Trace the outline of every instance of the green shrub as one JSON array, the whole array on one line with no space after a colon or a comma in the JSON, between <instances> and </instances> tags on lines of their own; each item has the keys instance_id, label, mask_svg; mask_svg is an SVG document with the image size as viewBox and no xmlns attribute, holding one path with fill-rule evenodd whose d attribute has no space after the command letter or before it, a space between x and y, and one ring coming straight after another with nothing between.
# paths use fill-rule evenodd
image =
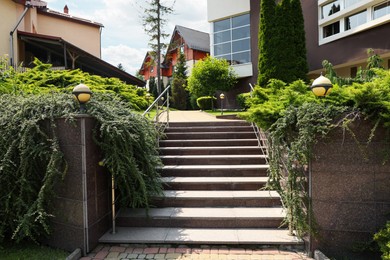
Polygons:
<instances>
[{"instance_id":1,"label":"green shrub","mask_svg":"<svg viewBox=\"0 0 390 260\"><path fill-rule=\"evenodd\" d=\"M387 222L386 226L377 233L374 235L374 239L378 244L382 253L382 259L385 260L390 260L390 221L387 221Z\"/></svg>"},{"instance_id":2,"label":"green shrub","mask_svg":"<svg viewBox=\"0 0 390 260\"><path fill-rule=\"evenodd\" d=\"M246 110L250 107L249 100L248 100L250 97L250 93L242 93L238 95L237 95L236 99L241 109Z\"/></svg>"},{"instance_id":3,"label":"green shrub","mask_svg":"<svg viewBox=\"0 0 390 260\"><path fill-rule=\"evenodd\" d=\"M214 109L214 108L216 105L217 98L209 96L205 96L203 97L199 97L196 101L197 104L200 109L205 110L209 110Z\"/></svg>"}]
</instances>

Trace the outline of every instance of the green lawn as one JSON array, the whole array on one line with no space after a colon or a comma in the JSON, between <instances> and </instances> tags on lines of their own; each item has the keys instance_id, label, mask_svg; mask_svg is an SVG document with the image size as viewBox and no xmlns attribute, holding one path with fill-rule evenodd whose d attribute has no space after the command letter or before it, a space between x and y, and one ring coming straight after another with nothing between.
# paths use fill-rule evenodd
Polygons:
<instances>
[{"instance_id":1,"label":"green lawn","mask_svg":"<svg viewBox=\"0 0 390 260\"><path fill-rule=\"evenodd\" d=\"M31 242L21 242L20 244L10 243L0 244L0 260L22 260L26 259L37 260L60 260L60 259L64 260L70 253L62 250L50 248L51 247L37 245Z\"/></svg>"}]
</instances>

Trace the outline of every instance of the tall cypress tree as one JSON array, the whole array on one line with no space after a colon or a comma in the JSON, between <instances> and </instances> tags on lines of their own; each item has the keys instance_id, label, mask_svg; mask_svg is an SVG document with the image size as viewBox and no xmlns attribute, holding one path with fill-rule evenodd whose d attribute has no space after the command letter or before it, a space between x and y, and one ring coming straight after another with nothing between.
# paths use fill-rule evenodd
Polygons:
<instances>
[{"instance_id":1,"label":"tall cypress tree","mask_svg":"<svg viewBox=\"0 0 390 260\"><path fill-rule=\"evenodd\" d=\"M261 0L260 5L259 33L259 38L258 45L259 50L258 69L258 85L266 85L269 79L273 77L276 67L275 48L278 46L275 46L275 40L274 36L276 31L275 28L275 9L276 7L275 0Z\"/></svg>"},{"instance_id":2,"label":"tall cypress tree","mask_svg":"<svg viewBox=\"0 0 390 260\"><path fill-rule=\"evenodd\" d=\"M269 79L276 78L288 83L301 79L305 80L308 69L306 54L306 47L304 26L304 22L300 0L282 0L277 6L274 0L261 0L259 35L259 69L258 84L263 86L266 85Z\"/></svg>"},{"instance_id":3,"label":"tall cypress tree","mask_svg":"<svg viewBox=\"0 0 390 260\"><path fill-rule=\"evenodd\" d=\"M185 56L180 50L180 48L178 48L178 59L173 73L172 88L172 94L173 106L178 109L185 109L189 108L187 102L189 98L189 94L187 90L186 91L187 81L186 70L187 72L186 60Z\"/></svg>"}]
</instances>

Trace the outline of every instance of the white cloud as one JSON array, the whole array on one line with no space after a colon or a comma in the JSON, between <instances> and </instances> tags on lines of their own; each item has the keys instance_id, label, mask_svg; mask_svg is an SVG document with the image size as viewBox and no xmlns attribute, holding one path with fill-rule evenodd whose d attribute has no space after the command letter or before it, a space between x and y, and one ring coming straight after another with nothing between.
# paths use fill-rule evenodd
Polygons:
<instances>
[{"instance_id":1,"label":"white cloud","mask_svg":"<svg viewBox=\"0 0 390 260\"><path fill-rule=\"evenodd\" d=\"M120 62L125 69L129 74L135 75L136 71L140 69L143 60L147 51L144 47L143 49L137 49L128 46L120 44L122 45L110 46L102 48L102 58L106 61L116 67Z\"/></svg>"},{"instance_id":2,"label":"white cloud","mask_svg":"<svg viewBox=\"0 0 390 260\"><path fill-rule=\"evenodd\" d=\"M144 30L141 17L146 4L146 0L46 0L50 9L62 11L65 4L69 6L69 14L98 22L104 25L102 32L102 58L116 67L121 62L128 73L134 74L141 66L145 55L149 47L149 37ZM179 25L202 31L209 32L209 25L207 21L207 0L177 0L173 7L174 13L166 17L168 22L164 29L165 33L170 35L173 31L175 25ZM161 3L168 5L175 0L166 0ZM170 40L170 36L163 41L167 42Z\"/></svg>"}]
</instances>

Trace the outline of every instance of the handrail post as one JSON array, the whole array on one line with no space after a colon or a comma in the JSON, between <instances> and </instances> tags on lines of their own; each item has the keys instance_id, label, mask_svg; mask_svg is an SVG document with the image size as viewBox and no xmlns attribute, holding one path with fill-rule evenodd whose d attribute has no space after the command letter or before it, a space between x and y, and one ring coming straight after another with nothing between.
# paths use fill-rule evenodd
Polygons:
<instances>
[{"instance_id":1,"label":"handrail post","mask_svg":"<svg viewBox=\"0 0 390 260\"><path fill-rule=\"evenodd\" d=\"M112 193L112 234L115 234L116 232L116 220L115 203L115 180L113 174L111 179Z\"/></svg>"}]
</instances>

